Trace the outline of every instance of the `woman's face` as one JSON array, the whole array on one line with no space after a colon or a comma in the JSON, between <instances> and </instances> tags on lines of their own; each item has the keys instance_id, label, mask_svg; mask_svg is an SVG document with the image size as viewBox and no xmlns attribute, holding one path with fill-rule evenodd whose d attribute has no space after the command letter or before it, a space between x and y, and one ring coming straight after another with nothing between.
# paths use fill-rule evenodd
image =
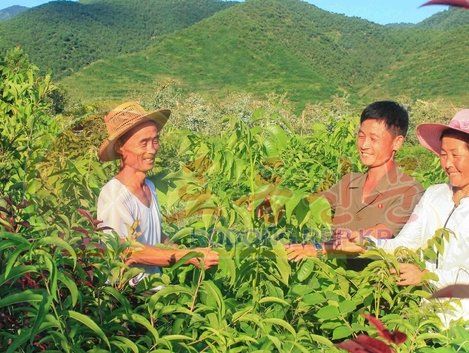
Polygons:
<instances>
[{"instance_id":1,"label":"woman's face","mask_svg":"<svg viewBox=\"0 0 469 353\"><path fill-rule=\"evenodd\" d=\"M454 187L461 189L464 188L469 187L469 149L466 142L451 136L446 136L442 138L442 146L440 156L441 165L449 177L450 184Z\"/></svg>"}]
</instances>

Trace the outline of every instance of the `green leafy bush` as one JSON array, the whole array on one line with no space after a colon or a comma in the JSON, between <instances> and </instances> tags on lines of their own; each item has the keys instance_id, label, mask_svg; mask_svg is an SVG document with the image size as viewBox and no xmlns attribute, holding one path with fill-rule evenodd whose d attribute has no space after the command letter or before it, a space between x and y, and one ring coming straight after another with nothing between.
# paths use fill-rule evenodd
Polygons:
<instances>
[{"instance_id":1,"label":"green leafy bush","mask_svg":"<svg viewBox=\"0 0 469 353\"><path fill-rule=\"evenodd\" d=\"M341 259L322 257L289 264L283 242L317 239L327 228L328 207L323 201L309 197L311 193L325 188L346 172L359 169L354 143L356 121L348 112L343 118L314 123L308 134L298 133L281 111L273 106L241 109L217 124L227 127L211 134L168 127L164 139L166 144L153 175L166 218L166 231L174 241L184 245L210 245L220 253L220 266L207 270L176 264L159 275L150 276L132 288L128 280L142 271L125 265L127 243L121 243L116 235L106 235L93 216L98 189L116 171L115 166L98 164L95 153L103 124L95 111L79 116L51 116L52 102L47 94L53 87L47 77L41 77L19 52L13 52L1 65L2 81L1 116L3 120L1 162L5 169L0 185L2 192L0 236L0 350L4 352L267 352L340 352L333 344L363 332L374 334L374 329L365 324L362 312L377 315L391 330L396 328L408 334L407 341L396 352L465 351L469 337L464 323L458 323L444 331L435 310L443 310L441 303L422 304L429 294L428 286L399 288L391 272L399 261L420 261L419 255L404 250L393 256L371 249L365 256L375 259L363 272L345 271ZM264 218L256 213L257 207L267 196L270 202L273 216ZM441 242L435 241L429 247L441 250ZM434 171L425 178L433 178L439 173ZM431 250L422 255L432 256Z\"/></svg>"}]
</instances>

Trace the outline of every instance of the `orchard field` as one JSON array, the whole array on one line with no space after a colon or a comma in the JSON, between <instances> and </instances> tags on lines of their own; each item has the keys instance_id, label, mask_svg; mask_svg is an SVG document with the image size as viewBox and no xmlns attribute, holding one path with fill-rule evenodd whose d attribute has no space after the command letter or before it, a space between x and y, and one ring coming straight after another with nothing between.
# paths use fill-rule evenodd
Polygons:
<instances>
[{"instance_id":1,"label":"orchard field","mask_svg":"<svg viewBox=\"0 0 469 353\"><path fill-rule=\"evenodd\" d=\"M187 258L132 287L127 282L141 270L125 266L126 249L138 236L131 227L128 243L121 244L117 236L106 236L95 217L97 196L101 187L117 171L117 164L99 164L95 153L105 133L102 117L108 107L86 106L67 97L18 50L12 50L0 63L0 144L0 352L129 352L342 352L335 344L363 333L378 338L377 330L365 320L363 313L378 317L391 331L396 329L408 335L404 343L392 345L395 352L469 352L468 323L458 322L445 330L435 312L443 310L447 303L428 300L432 287L397 287L395 276L390 273L398 261L423 263L424 258L434 256L443 244L435 239L424 252L413 253L404 249L391 256L373 248L363 255L374 260L364 271L344 270L343 259L323 256L289 263L283 244L325 241L329 236L327 201L310 195L329 187L347 172L361 170L354 146L359 107L351 107L346 96L337 96L328 103L307 106L297 115L284 96L266 96L262 102L246 95L230 96L223 101L209 102L194 94L186 94L174 81L162 84L146 95L137 97L147 109L166 107L174 112L162 136L162 146L151 177L157 187L164 218L164 232L181 247L211 246L220 253L220 266L206 270L182 264ZM416 145L412 129L406 146L399 154L400 165L426 186L446 180L436 159ZM452 116L455 108L444 102L413 101L405 97L399 99L410 107L413 128L418 122L444 120ZM267 198L270 203L269 213L258 214L259 206ZM162 285L163 289L155 293L150 289Z\"/></svg>"}]
</instances>

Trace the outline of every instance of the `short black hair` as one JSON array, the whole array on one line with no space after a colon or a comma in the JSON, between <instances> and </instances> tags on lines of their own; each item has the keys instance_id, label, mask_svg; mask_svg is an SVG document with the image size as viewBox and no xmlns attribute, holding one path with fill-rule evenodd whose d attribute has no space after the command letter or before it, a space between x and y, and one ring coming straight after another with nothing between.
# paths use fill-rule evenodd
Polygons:
<instances>
[{"instance_id":1,"label":"short black hair","mask_svg":"<svg viewBox=\"0 0 469 353\"><path fill-rule=\"evenodd\" d=\"M409 118L407 110L401 105L393 101L377 101L367 106L362 112L360 120L360 124L367 120L372 119L384 121L386 127L390 132L396 136L401 135L405 137L407 133L409 124Z\"/></svg>"},{"instance_id":2,"label":"short black hair","mask_svg":"<svg viewBox=\"0 0 469 353\"><path fill-rule=\"evenodd\" d=\"M469 134L464 132L448 128L443 131L440 137L440 141L445 137L452 137L464 142L465 142L467 149L469 149Z\"/></svg>"}]
</instances>

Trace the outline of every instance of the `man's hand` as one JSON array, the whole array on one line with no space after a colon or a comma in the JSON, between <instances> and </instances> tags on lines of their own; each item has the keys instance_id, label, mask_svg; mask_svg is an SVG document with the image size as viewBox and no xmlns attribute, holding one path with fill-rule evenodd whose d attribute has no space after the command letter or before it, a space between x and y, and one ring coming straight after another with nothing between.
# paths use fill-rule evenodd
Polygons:
<instances>
[{"instance_id":1,"label":"man's hand","mask_svg":"<svg viewBox=\"0 0 469 353\"><path fill-rule=\"evenodd\" d=\"M256 208L256 217L258 218L262 218L266 219L267 218L271 215L272 211L272 210L270 202L270 197L271 196L267 195L260 205Z\"/></svg>"},{"instance_id":2,"label":"man's hand","mask_svg":"<svg viewBox=\"0 0 469 353\"><path fill-rule=\"evenodd\" d=\"M290 261L294 261L296 262L308 257L316 257L317 255L317 250L313 245L309 244L289 244L284 246L287 252L289 262Z\"/></svg>"},{"instance_id":3,"label":"man's hand","mask_svg":"<svg viewBox=\"0 0 469 353\"><path fill-rule=\"evenodd\" d=\"M416 264L401 263L399 265L399 269L398 273L395 269L390 270L392 274L398 274L399 278L399 282L397 284L402 286L407 285L420 285L423 281L423 277L429 270L421 270Z\"/></svg>"},{"instance_id":4,"label":"man's hand","mask_svg":"<svg viewBox=\"0 0 469 353\"><path fill-rule=\"evenodd\" d=\"M336 228L333 234L333 238L334 240L341 239L347 239L354 242L359 240L360 238L360 233L357 231L352 231L351 229L345 228Z\"/></svg>"},{"instance_id":5,"label":"man's hand","mask_svg":"<svg viewBox=\"0 0 469 353\"><path fill-rule=\"evenodd\" d=\"M345 238L355 243L359 244L363 244L366 238L367 237L371 236L377 239L389 239L393 238L393 233L390 228L383 224L378 224L372 227L355 231L345 228L339 228L335 230L333 235L334 239L341 239Z\"/></svg>"},{"instance_id":6,"label":"man's hand","mask_svg":"<svg viewBox=\"0 0 469 353\"><path fill-rule=\"evenodd\" d=\"M185 253L183 256L189 252L189 251L193 251L197 252L202 253L203 256L190 259L187 264L191 264L199 268L203 267L202 266L202 262L205 269L208 269L213 266L218 264L219 260L219 254L211 249L212 248L195 248L188 251L185 251ZM200 260L202 259L203 261Z\"/></svg>"},{"instance_id":7,"label":"man's hand","mask_svg":"<svg viewBox=\"0 0 469 353\"><path fill-rule=\"evenodd\" d=\"M351 254L357 254L361 253L365 251L364 247L357 243L346 238L336 238L331 241L324 243L324 247L327 253Z\"/></svg>"}]
</instances>

